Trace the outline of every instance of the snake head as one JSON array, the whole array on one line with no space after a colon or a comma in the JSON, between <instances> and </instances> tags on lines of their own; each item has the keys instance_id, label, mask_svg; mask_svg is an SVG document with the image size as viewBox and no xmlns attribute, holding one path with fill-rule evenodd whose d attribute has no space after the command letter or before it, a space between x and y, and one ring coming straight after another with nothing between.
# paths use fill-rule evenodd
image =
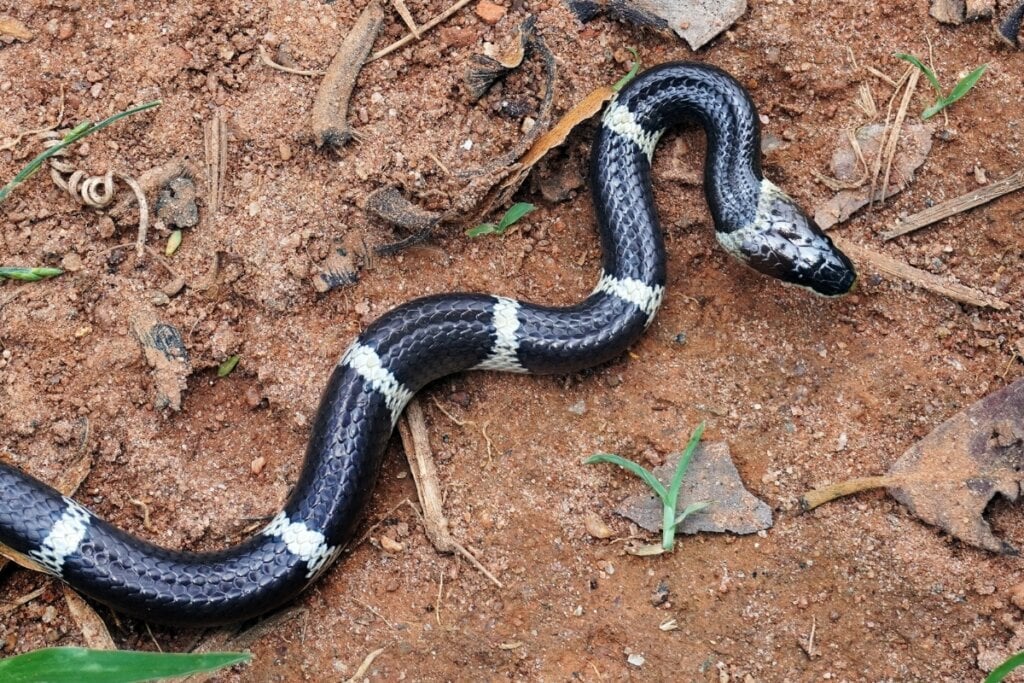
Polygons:
<instances>
[{"instance_id":1,"label":"snake head","mask_svg":"<svg viewBox=\"0 0 1024 683\"><path fill-rule=\"evenodd\" d=\"M726 250L753 269L788 283L807 288L819 295L833 297L847 293L853 288L857 277L854 266L847 256L838 249L816 223L804 213L790 197L769 181L763 180L756 214L753 221L730 232L716 232L718 239Z\"/></svg>"}]
</instances>

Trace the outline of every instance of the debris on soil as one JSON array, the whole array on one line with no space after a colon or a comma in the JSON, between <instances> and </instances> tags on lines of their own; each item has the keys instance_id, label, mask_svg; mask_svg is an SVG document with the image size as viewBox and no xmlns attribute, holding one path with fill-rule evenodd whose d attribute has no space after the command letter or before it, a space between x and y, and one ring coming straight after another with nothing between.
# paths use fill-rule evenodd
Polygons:
<instances>
[{"instance_id":1,"label":"debris on soil","mask_svg":"<svg viewBox=\"0 0 1024 683\"><path fill-rule=\"evenodd\" d=\"M889 469L886 475L853 479L810 491L801 498L802 509L808 510L839 497L874 488L886 487L891 495L922 521L935 525L964 542L992 552L1017 554L1017 550L994 535L983 515L988 504L998 494L1013 502L1020 496L1024 455L1024 378L981 399L944 422L911 447Z\"/></svg>"},{"instance_id":2,"label":"debris on soil","mask_svg":"<svg viewBox=\"0 0 1024 683\"><path fill-rule=\"evenodd\" d=\"M596 512L588 511L584 517L584 525L587 532L590 536L596 539L606 539L613 536L614 532L600 516Z\"/></svg>"},{"instance_id":3,"label":"debris on soil","mask_svg":"<svg viewBox=\"0 0 1024 683\"><path fill-rule=\"evenodd\" d=\"M199 216L198 207L196 203L196 190L194 178L189 175L186 169L182 168L180 173L169 178L161 184L155 204L156 215L167 227L179 229L190 228L198 224Z\"/></svg>"},{"instance_id":4,"label":"debris on soil","mask_svg":"<svg viewBox=\"0 0 1024 683\"><path fill-rule=\"evenodd\" d=\"M353 284L358 281L358 267L355 252L343 243L336 243L332 247L326 258L320 266L320 270L315 275L313 279L313 286L319 293L325 293L336 288Z\"/></svg>"},{"instance_id":5,"label":"debris on soil","mask_svg":"<svg viewBox=\"0 0 1024 683\"><path fill-rule=\"evenodd\" d=\"M472 554L452 536L449 523L444 514L440 483L422 408L415 396L407 406L398 424L400 435L422 508L422 519L427 537L438 552L458 554L484 575L499 589L504 585Z\"/></svg>"},{"instance_id":6,"label":"debris on soil","mask_svg":"<svg viewBox=\"0 0 1024 683\"><path fill-rule=\"evenodd\" d=\"M862 166L861 157L869 162L881 153L886 127L879 122L862 127L856 133L856 143L860 148L859 155L845 133L841 135L831 161L831 171L834 179L842 183L862 183L859 187L841 190L815 208L814 219L824 230L846 220L871 201L871 187L865 182L868 176ZM915 171L925 162L932 146L931 131L927 125L914 121L904 127L903 143L894 159L895 179L884 193L887 198L905 189L913 180ZM883 192L876 190L876 200L881 199Z\"/></svg>"},{"instance_id":7,"label":"debris on soil","mask_svg":"<svg viewBox=\"0 0 1024 683\"><path fill-rule=\"evenodd\" d=\"M832 239L836 246L857 263L870 265L882 274L897 278L962 303L997 310L1005 310L1010 307L1006 302L971 287L954 282L950 282L938 275L914 267L876 251L863 247L833 234Z\"/></svg>"},{"instance_id":8,"label":"debris on soil","mask_svg":"<svg viewBox=\"0 0 1024 683\"><path fill-rule=\"evenodd\" d=\"M227 167L227 158L228 134L226 122L221 111L217 109L205 127L204 138L205 158L208 187L207 205L212 218L220 212Z\"/></svg>"},{"instance_id":9,"label":"debris on soil","mask_svg":"<svg viewBox=\"0 0 1024 683\"><path fill-rule=\"evenodd\" d=\"M1024 0L1020 0L1016 6L1009 12L1004 20L997 26L997 33L1002 40L1014 47L1020 48L1019 36L1021 31L1022 20L1024 22Z\"/></svg>"},{"instance_id":10,"label":"debris on soil","mask_svg":"<svg viewBox=\"0 0 1024 683\"><path fill-rule=\"evenodd\" d=\"M982 513L997 493L1014 502L1021 493L1021 471L1024 466L1024 378L989 395L941 424L898 459L888 471L889 476L899 476L902 483L889 489L890 494L921 520L938 526L953 536L974 546L998 553L1017 553L1014 548L994 535Z\"/></svg>"},{"instance_id":11,"label":"debris on soil","mask_svg":"<svg viewBox=\"0 0 1024 683\"><path fill-rule=\"evenodd\" d=\"M882 239L887 241L897 237L917 230L949 217L987 203L1006 194L1024 188L1024 168L1008 177L952 199L934 205L899 222L890 230L881 234Z\"/></svg>"},{"instance_id":12,"label":"debris on soil","mask_svg":"<svg viewBox=\"0 0 1024 683\"><path fill-rule=\"evenodd\" d=\"M969 21L992 17L995 10L995 0L931 0L929 14L941 23L956 25Z\"/></svg>"},{"instance_id":13,"label":"debris on soil","mask_svg":"<svg viewBox=\"0 0 1024 683\"><path fill-rule=\"evenodd\" d=\"M375 191L368 196L365 203L365 210L391 224L404 229L411 234L404 239L376 248L378 254L390 254L426 240L442 218L441 214L424 210L408 201L396 186L386 186Z\"/></svg>"},{"instance_id":14,"label":"debris on soil","mask_svg":"<svg viewBox=\"0 0 1024 683\"><path fill-rule=\"evenodd\" d=\"M419 27L419 34L410 33L384 48L372 54L366 61L370 62L383 57L406 45L414 40L417 40L428 31L449 18L472 1L470 0L460 0L443 12Z\"/></svg>"},{"instance_id":15,"label":"debris on soil","mask_svg":"<svg viewBox=\"0 0 1024 683\"><path fill-rule=\"evenodd\" d=\"M118 649L105 623L96 611L68 585L64 584L63 589L64 598L70 615L78 627L85 645L92 649L112 651Z\"/></svg>"},{"instance_id":16,"label":"debris on soil","mask_svg":"<svg viewBox=\"0 0 1024 683\"><path fill-rule=\"evenodd\" d=\"M586 23L603 12L637 26L660 28L669 28L686 41L692 50L698 50L728 28L746 12L747 6L746 0L722 0L718 2L708 2L704 0L566 0L570 9L578 19Z\"/></svg>"},{"instance_id":17,"label":"debris on soil","mask_svg":"<svg viewBox=\"0 0 1024 683\"><path fill-rule=\"evenodd\" d=\"M0 15L0 43L10 44L16 40L27 42L33 38L33 34L24 23L14 18L7 15Z\"/></svg>"},{"instance_id":18,"label":"debris on soil","mask_svg":"<svg viewBox=\"0 0 1024 683\"><path fill-rule=\"evenodd\" d=\"M509 47L503 51L492 54L477 54L472 57L472 62L467 69L465 79L471 101L475 102L482 98L495 83L522 65L527 53L527 49L532 40L537 17L531 15L518 27Z\"/></svg>"},{"instance_id":19,"label":"debris on soil","mask_svg":"<svg viewBox=\"0 0 1024 683\"><path fill-rule=\"evenodd\" d=\"M383 22L383 9L378 1L374 0L364 10L348 33L331 63L316 95L311 116L311 125L315 144L319 148L325 145L339 149L355 136L347 121L349 102L357 78Z\"/></svg>"},{"instance_id":20,"label":"debris on soil","mask_svg":"<svg viewBox=\"0 0 1024 683\"><path fill-rule=\"evenodd\" d=\"M710 501L709 505L700 512L689 516L676 528L679 533L694 534L701 532L729 532L737 534L749 534L770 528L773 523L771 507L746 490L731 457L728 444L723 441L698 445L681 486L677 506L680 511L694 503ZM661 531L664 507L661 500L654 494L643 493L625 498L615 509L616 513L631 520L646 530L652 532ZM669 487L682 453L677 453L667 459L666 463L652 470L655 477Z\"/></svg>"},{"instance_id":21,"label":"debris on soil","mask_svg":"<svg viewBox=\"0 0 1024 683\"><path fill-rule=\"evenodd\" d=\"M158 411L168 407L175 411L180 411L182 403L182 394L187 387L187 379L192 371L187 351L180 332L173 325L160 321L152 311L146 308L140 308L132 315L130 320L132 331L142 346L147 362L154 371L153 376L155 387L154 406Z\"/></svg>"}]
</instances>

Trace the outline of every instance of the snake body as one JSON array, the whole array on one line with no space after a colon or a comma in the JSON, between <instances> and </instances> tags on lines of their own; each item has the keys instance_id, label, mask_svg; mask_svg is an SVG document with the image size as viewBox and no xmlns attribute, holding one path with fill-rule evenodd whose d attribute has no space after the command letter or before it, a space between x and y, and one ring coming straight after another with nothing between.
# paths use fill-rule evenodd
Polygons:
<instances>
[{"instance_id":1,"label":"snake body","mask_svg":"<svg viewBox=\"0 0 1024 683\"><path fill-rule=\"evenodd\" d=\"M577 305L557 309L484 294L456 293L417 298L386 313L370 325L347 350L331 374L314 422L301 475L283 508L262 531L242 543L219 552L193 553L163 549L118 529L45 484L8 465L0 463L0 548L18 562L61 578L77 590L122 612L150 621L192 626L242 621L283 604L311 583L331 564L353 532L372 489L387 442L405 405L426 383L469 368L541 374L566 373L602 363L622 353L649 326L662 299L665 285L665 250L652 195L650 171L655 144L666 129L685 119L700 121L707 134L705 188L718 239L727 250L755 269L830 297L848 291L856 280L852 264L785 194L761 176L758 115L749 96L733 78L713 66L672 62L641 73L607 105L592 150L591 182L603 251L603 270L594 292Z\"/></svg>"}]
</instances>

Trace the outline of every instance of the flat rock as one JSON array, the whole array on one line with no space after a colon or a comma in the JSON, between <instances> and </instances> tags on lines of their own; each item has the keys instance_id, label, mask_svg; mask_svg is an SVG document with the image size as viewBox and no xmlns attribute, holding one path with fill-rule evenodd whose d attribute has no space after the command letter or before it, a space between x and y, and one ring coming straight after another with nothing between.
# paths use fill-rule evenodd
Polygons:
<instances>
[{"instance_id":1,"label":"flat rock","mask_svg":"<svg viewBox=\"0 0 1024 683\"><path fill-rule=\"evenodd\" d=\"M693 503L712 501L707 508L688 517L677 529L680 533L693 534L700 532L729 532L737 534L749 534L770 528L773 523L772 508L746 490L731 457L728 444L723 441L698 445L683 481L677 503L677 510L681 511ZM663 519L663 507L656 495L644 493L625 498L615 509L616 513L631 520L650 532L660 532ZM670 484L681 454L677 452L661 466L654 469L653 473L667 488Z\"/></svg>"}]
</instances>

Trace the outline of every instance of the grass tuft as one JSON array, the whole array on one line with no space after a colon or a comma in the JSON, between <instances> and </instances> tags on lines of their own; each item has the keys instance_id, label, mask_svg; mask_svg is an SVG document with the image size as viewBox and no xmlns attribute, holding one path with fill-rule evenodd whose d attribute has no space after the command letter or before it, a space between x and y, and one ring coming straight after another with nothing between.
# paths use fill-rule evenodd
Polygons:
<instances>
[{"instance_id":1,"label":"grass tuft","mask_svg":"<svg viewBox=\"0 0 1024 683\"><path fill-rule=\"evenodd\" d=\"M933 86L937 93L936 101L922 112L921 117L925 121L965 96L976 84L987 68L987 63L979 66L958 82L954 88L946 95L935 73L919 59L913 55L902 53L894 53L895 57L909 63L921 71Z\"/></svg>"},{"instance_id":2,"label":"grass tuft","mask_svg":"<svg viewBox=\"0 0 1024 683\"><path fill-rule=\"evenodd\" d=\"M667 489L649 470L634 462L614 454L597 454L587 459L585 464L611 463L618 466L641 478L660 499L663 505L662 548L666 551L671 551L674 547L677 527L689 516L709 506L711 501L695 502L686 507L681 513L677 514L678 496L682 482L704 430L706 424L702 421L694 431L678 463L670 485Z\"/></svg>"}]
</instances>

